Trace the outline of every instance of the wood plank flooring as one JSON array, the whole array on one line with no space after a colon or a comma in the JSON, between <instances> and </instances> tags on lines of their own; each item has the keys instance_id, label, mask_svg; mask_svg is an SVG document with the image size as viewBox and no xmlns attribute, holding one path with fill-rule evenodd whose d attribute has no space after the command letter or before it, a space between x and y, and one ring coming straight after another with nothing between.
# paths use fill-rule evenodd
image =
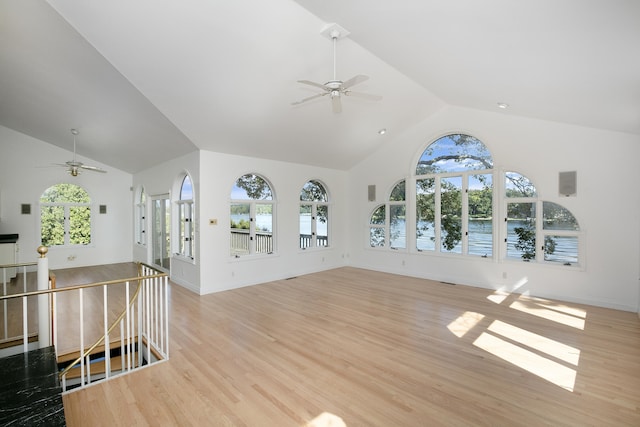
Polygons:
<instances>
[{"instance_id":1,"label":"wood plank flooring","mask_svg":"<svg viewBox=\"0 0 640 427\"><path fill-rule=\"evenodd\" d=\"M640 426L640 322L636 314L568 303L500 294L487 290L351 268L333 270L200 297L174 284L171 288L171 337L170 360L63 396L68 426L350 426Z\"/></svg>"}]
</instances>

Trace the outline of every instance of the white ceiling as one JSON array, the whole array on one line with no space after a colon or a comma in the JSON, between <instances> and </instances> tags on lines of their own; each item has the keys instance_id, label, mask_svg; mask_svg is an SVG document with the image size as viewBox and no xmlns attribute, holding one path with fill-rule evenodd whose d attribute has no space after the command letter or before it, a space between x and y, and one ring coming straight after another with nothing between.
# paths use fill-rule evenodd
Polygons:
<instances>
[{"instance_id":1,"label":"white ceiling","mask_svg":"<svg viewBox=\"0 0 640 427\"><path fill-rule=\"evenodd\" d=\"M236 1L204 0L156 1L0 0L0 124L59 146L72 149L71 128L79 128L78 153L132 174L164 161L200 149L342 169L348 169L408 127L428 117L447 104L497 112L497 102L510 103L510 108L499 112L636 134L640 136L640 1L634 0L436 0L306 0ZM290 103L317 93L314 88L296 83L300 78L323 83L333 78L332 43L319 32L334 21L352 33L337 43L338 78L344 80L361 73L371 78L353 89L384 96L379 102L351 97L343 99L343 113L333 114L328 96L296 107ZM390 130L384 137L376 133L381 127Z\"/></svg>"}]
</instances>

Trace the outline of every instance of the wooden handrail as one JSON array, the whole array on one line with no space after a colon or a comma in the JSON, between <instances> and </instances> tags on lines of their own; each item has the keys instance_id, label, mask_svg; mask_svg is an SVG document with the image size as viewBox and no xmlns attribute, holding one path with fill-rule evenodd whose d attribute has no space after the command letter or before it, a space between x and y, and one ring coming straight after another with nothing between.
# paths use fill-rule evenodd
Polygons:
<instances>
[{"instance_id":1,"label":"wooden handrail","mask_svg":"<svg viewBox=\"0 0 640 427\"><path fill-rule=\"evenodd\" d=\"M70 291L80 289L91 288L106 285L120 284L128 281L131 282L143 279L147 279L163 277L167 276L166 272L153 275L150 275L142 277L137 277L92 283L90 284L78 285L66 287L51 289L18 293L4 296L0 296L0 301L7 299L26 297L45 294Z\"/></svg>"},{"instance_id":2,"label":"wooden handrail","mask_svg":"<svg viewBox=\"0 0 640 427\"><path fill-rule=\"evenodd\" d=\"M122 320L126 314L126 306L123 311L107 330L107 333L101 337L90 347L86 350L75 360L67 366L64 370L59 373L59 378L63 378L66 374L84 358L91 354L100 344L106 340L106 336L110 334L113 330ZM142 278L140 278L135 292L131 299L128 303L130 308L137 299L141 289L142 285Z\"/></svg>"},{"instance_id":3,"label":"wooden handrail","mask_svg":"<svg viewBox=\"0 0 640 427\"><path fill-rule=\"evenodd\" d=\"M138 272L138 277L128 279L102 282L86 285L82 285L60 289L68 290L77 289L108 285L118 283L123 283L137 281L137 287L134 294L128 302L121 314L116 318L107 330L95 343L85 350L72 362L63 370L59 374L59 378L63 379L65 375L86 357L90 355L103 341L106 345L106 339L111 333L117 325L121 323L127 313L127 308L131 308L138 298L142 288L143 280L145 280L162 277L167 277L166 273L142 276L142 266L158 271L155 268L143 263L137 262Z\"/></svg>"}]
</instances>

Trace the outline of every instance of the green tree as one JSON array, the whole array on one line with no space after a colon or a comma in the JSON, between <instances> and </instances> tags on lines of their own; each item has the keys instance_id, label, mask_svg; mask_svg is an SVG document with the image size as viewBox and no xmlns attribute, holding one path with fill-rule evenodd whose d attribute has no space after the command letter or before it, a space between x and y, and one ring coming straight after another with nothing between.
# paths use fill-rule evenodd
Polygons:
<instances>
[{"instance_id":1,"label":"green tree","mask_svg":"<svg viewBox=\"0 0 640 427\"><path fill-rule=\"evenodd\" d=\"M484 144L479 140L473 136L462 134L452 134L441 138L428 146L418 162L416 173L419 175L444 172L451 172L440 165L449 165L448 161L452 161L460 165L464 165L464 169L469 170L490 169L494 166L490 153Z\"/></svg>"},{"instance_id":2,"label":"green tree","mask_svg":"<svg viewBox=\"0 0 640 427\"><path fill-rule=\"evenodd\" d=\"M468 196L469 214L471 218L488 218L492 217L492 208L493 192L491 188L486 187L482 189L470 190L469 189Z\"/></svg>"},{"instance_id":3,"label":"green tree","mask_svg":"<svg viewBox=\"0 0 640 427\"><path fill-rule=\"evenodd\" d=\"M535 224L533 220L526 220L524 227L515 227L514 230L518 237L518 241L513 246L518 250L522 252L521 256L523 260L527 262L535 258L536 246L536 235ZM545 236L544 253L550 255L555 252L556 244L555 240L549 236Z\"/></svg>"},{"instance_id":4,"label":"green tree","mask_svg":"<svg viewBox=\"0 0 640 427\"><path fill-rule=\"evenodd\" d=\"M40 198L41 206L41 241L43 245L48 246L65 245L65 232L69 238L67 243L75 245L86 245L91 243L91 217L90 198L88 194L82 187L73 184L63 183L50 187L44 191ZM65 225L65 216L69 218Z\"/></svg>"},{"instance_id":5,"label":"green tree","mask_svg":"<svg viewBox=\"0 0 640 427\"><path fill-rule=\"evenodd\" d=\"M453 250L457 244L462 240L462 221L461 217L462 205L461 190L454 184L444 179L441 182L442 191L441 194L441 226L443 231L442 236L442 244L445 249L449 251Z\"/></svg>"},{"instance_id":6,"label":"green tree","mask_svg":"<svg viewBox=\"0 0 640 427\"><path fill-rule=\"evenodd\" d=\"M269 184L262 178L254 174L247 174L240 177L236 182L237 187L245 190L250 199L259 200L272 199L272 194Z\"/></svg>"},{"instance_id":7,"label":"green tree","mask_svg":"<svg viewBox=\"0 0 640 427\"><path fill-rule=\"evenodd\" d=\"M424 178L416 181L417 187L416 205L417 217L417 237L423 236L429 229L429 224L435 224L435 178Z\"/></svg>"}]
</instances>

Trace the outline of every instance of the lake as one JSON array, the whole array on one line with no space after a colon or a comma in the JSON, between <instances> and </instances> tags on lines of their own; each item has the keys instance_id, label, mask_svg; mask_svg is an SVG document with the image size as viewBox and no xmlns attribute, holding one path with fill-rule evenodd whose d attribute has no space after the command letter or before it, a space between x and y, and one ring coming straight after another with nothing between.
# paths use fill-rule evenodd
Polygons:
<instances>
[{"instance_id":1,"label":"lake","mask_svg":"<svg viewBox=\"0 0 640 427\"><path fill-rule=\"evenodd\" d=\"M493 257L493 220L469 220L469 255L486 256ZM568 262L574 265L578 263L578 238L573 236L553 236L556 245L554 253L544 257L546 261L563 263ZM514 228L524 226L526 222L514 220L508 222L507 258L516 259L521 259L521 251L514 248L517 238ZM393 247L406 248L406 233L404 220L399 220L389 231L397 236L392 241ZM426 251L435 251L435 244L433 240L433 226L429 224L429 230L417 238L416 245L419 250ZM258 229L272 231L272 215L256 215L256 225ZM308 234L311 229L311 214L300 215L299 234ZM317 235L322 236L327 236L327 224L317 221ZM236 214L231 216L231 220L237 222L241 220L249 220L249 214ZM442 251L449 253L461 253L462 249L461 242L450 251ZM420 226L426 225L426 222L421 222Z\"/></svg>"}]
</instances>

